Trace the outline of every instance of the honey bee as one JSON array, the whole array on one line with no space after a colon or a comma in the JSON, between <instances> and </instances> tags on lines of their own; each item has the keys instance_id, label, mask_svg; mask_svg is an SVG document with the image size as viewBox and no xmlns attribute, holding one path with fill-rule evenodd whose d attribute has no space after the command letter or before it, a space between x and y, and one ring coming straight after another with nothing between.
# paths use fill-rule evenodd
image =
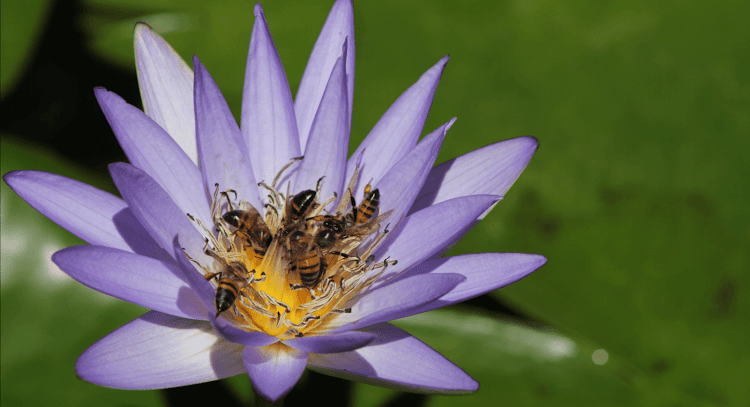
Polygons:
<instances>
[{"instance_id":1,"label":"honey bee","mask_svg":"<svg viewBox=\"0 0 750 407\"><path fill-rule=\"evenodd\" d=\"M289 260L291 265L290 270L298 273L303 287L312 288L317 284L327 267L324 256L322 256L317 246L313 244L314 242L309 233L299 230L290 233L288 240L289 242Z\"/></svg>"},{"instance_id":2,"label":"honey bee","mask_svg":"<svg viewBox=\"0 0 750 407\"><path fill-rule=\"evenodd\" d=\"M285 239L287 251L293 253L292 257L298 257L303 235L307 234L300 229L307 230L308 224L304 221L306 215L314 208L315 204L316 191L310 190L306 190L297 194L293 197L289 199L286 205L283 228L280 231L280 236ZM306 245L310 239L304 239Z\"/></svg>"},{"instance_id":3,"label":"honey bee","mask_svg":"<svg viewBox=\"0 0 750 407\"><path fill-rule=\"evenodd\" d=\"M226 268L220 272L207 274L205 277L209 281L214 278L218 278L218 284L215 298L216 312L215 317L217 318L223 312L230 308L234 303L240 294L240 290L242 286L248 283L249 273L243 264L235 262L227 264Z\"/></svg>"},{"instance_id":4,"label":"honey bee","mask_svg":"<svg viewBox=\"0 0 750 407\"><path fill-rule=\"evenodd\" d=\"M345 216L345 226L348 228L357 225L365 224L371 220L378 209L380 196L378 189L372 190L369 184L364 188L364 198L358 207L352 195L351 197L352 211Z\"/></svg>"},{"instance_id":5,"label":"honey bee","mask_svg":"<svg viewBox=\"0 0 750 407\"><path fill-rule=\"evenodd\" d=\"M285 220L288 222L295 223L301 220L314 206L315 200L317 193L313 190L305 190L292 197L286 207L286 211Z\"/></svg>"},{"instance_id":6,"label":"honey bee","mask_svg":"<svg viewBox=\"0 0 750 407\"><path fill-rule=\"evenodd\" d=\"M257 259L262 259L271 243L273 238L272 234L259 212L251 206L246 210L230 210L222 215L222 219L227 223L236 228L235 232L241 239L246 248L252 248Z\"/></svg>"}]
</instances>

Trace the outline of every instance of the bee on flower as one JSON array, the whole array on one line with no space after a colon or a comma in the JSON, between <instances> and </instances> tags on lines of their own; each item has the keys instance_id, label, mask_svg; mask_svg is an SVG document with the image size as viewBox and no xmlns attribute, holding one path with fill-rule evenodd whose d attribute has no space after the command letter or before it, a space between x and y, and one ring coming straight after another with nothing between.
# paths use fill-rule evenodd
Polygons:
<instances>
[{"instance_id":1,"label":"bee on flower","mask_svg":"<svg viewBox=\"0 0 750 407\"><path fill-rule=\"evenodd\" d=\"M355 49L352 0L336 0L316 43L294 100L261 7L257 4L246 69L240 124L233 117L222 94L205 67L194 56L191 69L162 38L141 22L135 28L136 65L144 112L101 87L94 93L130 163L111 163L109 171L123 199L80 182L54 174L19 170L4 176L11 188L40 212L90 244L57 251L52 260L71 277L97 290L152 310L101 339L81 354L75 368L80 378L99 385L124 389L151 389L181 386L247 373L257 393L275 401L291 390L306 368L387 387L427 393L459 393L476 391L479 383L450 361L389 321L460 302L514 282L542 266L547 260L538 254L488 253L438 258L498 202L527 165L538 145L533 137L524 137L495 143L434 167L441 142L456 119L452 119L419 140L435 92L448 57L439 60L393 103L355 152L347 158L353 99Z\"/></svg>"}]
</instances>

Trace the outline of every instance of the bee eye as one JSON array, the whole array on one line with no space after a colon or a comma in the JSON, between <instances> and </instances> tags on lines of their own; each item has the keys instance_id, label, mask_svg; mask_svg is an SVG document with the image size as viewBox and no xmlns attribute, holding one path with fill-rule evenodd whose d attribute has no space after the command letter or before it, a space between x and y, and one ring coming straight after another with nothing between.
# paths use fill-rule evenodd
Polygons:
<instances>
[{"instance_id":1,"label":"bee eye","mask_svg":"<svg viewBox=\"0 0 750 407\"><path fill-rule=\"evenodd\" d=\"M235 227L237 227L240 223L239 212L238 210L234 210L225 213L222 215L222 219L229 224Z\"/></svg>"},{"instance_id":2,"label":"bee eye","mask_svg":"<svg viewBox=\"0 0 750 407\"><path fill-rule=\"evenodd\" d=\"M331 230L336 233L339 233L343 231L343 230L340 224L336 222L334 222L330 220L326 220L323 224L324 228L330 229Z\"/></svg>"},{"instance_id":3,"label":"bee eye","mask_svg":"<svg viewBox=\"0 0 750 407\"><path fill-rule=\"evenodd\" d=\"M320 247L330 247L334 245L334 238L333 233L329 230L323 230L318 234L317 238L317 242Z\"/></svg>"}]
</instances>

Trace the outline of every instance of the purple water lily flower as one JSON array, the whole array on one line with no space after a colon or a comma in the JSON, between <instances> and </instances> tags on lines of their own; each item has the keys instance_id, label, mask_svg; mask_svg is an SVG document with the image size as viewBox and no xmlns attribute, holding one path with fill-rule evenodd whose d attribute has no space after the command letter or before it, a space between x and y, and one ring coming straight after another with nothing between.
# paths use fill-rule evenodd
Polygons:
<instances>
[{"instance_id":1,"label":"purple water lily flower","mask_svg":"<svg viewBox=\"0 0 750 407\"><path fill-rule=\"evenodd\" d=\"M52 260L73 278L94 289L152 310L101 339L82 354L75 367L80 378L99 385L124 389L152 389L182 386L248 373L256 392L274 401L293 388L305 369L388 387L430 393L475 392L479 383L438 353L389 321L463 301L516 281L545 264L546 258L534 254L486 253L439 258L500 200L526 166L538 145L532 136L496 143L433 167L440 145L455 118L418 141L447 57L435 64L389 108L354 154L347 160L353 96L355 48L351 0L337 0L313 49L294 102L260 4L256 6L243 95L241 126L237 124L215 82L196 57L191 70L163 39L142 23L135 28L136 63L145 113L103 88L96 88L95 95L130 163L113 163L109 170L123 199L72 179L37 171L15 171L4 176L11 188L43 214L90 244L57 251Z\"/></svg>"}]
</instances>

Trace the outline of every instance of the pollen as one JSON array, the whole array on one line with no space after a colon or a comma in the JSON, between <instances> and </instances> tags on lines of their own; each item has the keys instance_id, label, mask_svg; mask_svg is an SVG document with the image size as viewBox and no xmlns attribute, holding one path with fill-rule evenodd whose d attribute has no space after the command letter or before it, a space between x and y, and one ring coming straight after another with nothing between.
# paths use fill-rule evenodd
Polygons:
<instances>
[{"instance_id":1,"label":"pollen","mask_svg":"<svg viewBox=\"0 0 750 407\"><path fill-rule=\"evenodd\" d=\"M211 265L200 264L194 260L201 272L216 288L216 317L225 319L241 329L249 331L262 331L281 340L313 334L332 328L338 315L351 312L351 306L358 295L374 283L388 266L397 263L391 259L375 262L373 252L388 234L388 225L382 226L391 213L377 214L381 191L365 186L364 199L357 205L352 194L358 174L357 170L336 207L328 213L325 208L336 201L336 196L319 201L320 179L314 190L306 190L288 197L278 191L275 184L291 163L281 169L270 186L263 183L258 184L269 193L264 216L249 203L239 200L233 190L221 191L217 184L211 208L213 227L208 227L189 215L190 219L198 224L206 236L205 253L215 260Z\"/></svg>"}]
</instances>

